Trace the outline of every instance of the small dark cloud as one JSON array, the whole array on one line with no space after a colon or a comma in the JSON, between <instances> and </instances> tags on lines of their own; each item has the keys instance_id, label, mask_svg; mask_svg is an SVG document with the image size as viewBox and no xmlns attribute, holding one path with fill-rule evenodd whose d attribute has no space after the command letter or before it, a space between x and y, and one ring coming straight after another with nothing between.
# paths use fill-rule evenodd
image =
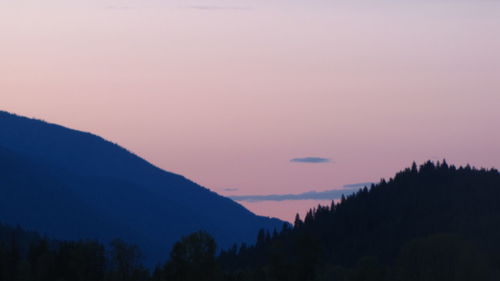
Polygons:
<instances>
[{"instance_id":1,"label":"small dark cloud","mask_svg":"<svg viewBox=\"0 0 500 281\"><path fill-rule=\"evenodd\" d=\"M239 191L238 190L238 188L225 188L222 190L229 192Z\"/></svg>"},{"instance_id":2,"label":"small dark cloud","mask_svg":"<svg viewBox=\"0 0 500 281\"><path fill-rule=\"evenodd\" d=\"M300 200L333 200L341 198L342 195L349 195L365 187L365 186L369 186L373 183L360 183L344 185L342 189L329 190L325 191L311 191L303 193L295 194L282 194L260 195L249 195L229 196L230 199L237 201L253 202L268 201L277 201Z\"/></svg>"},{"instance_id":3,"label":"small dark cloud","mask_svg":"<svg viewBox=\"0 0 500 281\"><path fill-rule=\"evenodd\" d=\"M295 158L290 160L290 162L301 163L311 163L315 164L322 163L328 163L332 161L330 158L314 157L306 157L302 158Z\"/></svg>"},{"instance_id":4,"label":"small dark cloud","mask_svg":"<svg viewBox=\"0 0 500 281\"><path fill-rule=\"evenodd\" d=\"M197 10L212 11L231 10L237 10L242 11L251 10L251 8L250 7L242 6L225 6L207 5L197 5L193 6L189 6L188 8Z\"/></svg>"}]
</instances>

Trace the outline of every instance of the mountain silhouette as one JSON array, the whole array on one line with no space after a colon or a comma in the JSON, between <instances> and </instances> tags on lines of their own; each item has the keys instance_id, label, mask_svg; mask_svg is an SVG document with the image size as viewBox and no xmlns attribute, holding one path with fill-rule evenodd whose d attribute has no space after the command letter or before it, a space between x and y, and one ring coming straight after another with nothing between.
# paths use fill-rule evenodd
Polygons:
<instances>
[{"instance_id":1,"label":"mountain silhouette","mask_svg":"<svg viewBox=\"0 0 500 281\"><path fill-rule=\"evenodd\" d=\"M162 170L123 148L98 136L33 119L23 117L0 111L0 221L13 225L20 225L57 239L98 239L102 241L109 241L115 238L122 238L129 243L137 244L143 251L146 263L152 265L166 259L171 245L185 234L200 230L206 231L213 235L220 246L226 247L236 242L254 243L256 234L260 228L270 229L281 228L283 221L257 216L233 201L217 194L179 175Z\"/></svg>"}]
</instances>

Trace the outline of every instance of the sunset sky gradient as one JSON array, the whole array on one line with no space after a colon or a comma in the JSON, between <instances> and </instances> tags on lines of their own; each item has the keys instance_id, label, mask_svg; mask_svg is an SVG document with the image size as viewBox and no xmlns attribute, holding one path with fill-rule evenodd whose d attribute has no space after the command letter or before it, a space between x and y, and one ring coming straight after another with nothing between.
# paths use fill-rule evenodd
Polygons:
<instances>
[{"instance_id":1,"label":"sunset sky gradient","mask_svg":"<svg viewBox=\"0 0 500 281\"><path fill-rule=\"evenodd\" d=\"M268 0L202 1L140 0L119 1L99 0L16 0L0 2L0 109L94 133L119 144L166 170L181 174L223 195L288 194L334 189L353 183L378 181L417 161L445 159L452 163L500 168L500 0L351 1L284 1ZM243 204L256 213L291 220L295 214L324 201L249 202ZM314 156L329 160L311 163L290 160Z\"/></svg>"}]
</instances>

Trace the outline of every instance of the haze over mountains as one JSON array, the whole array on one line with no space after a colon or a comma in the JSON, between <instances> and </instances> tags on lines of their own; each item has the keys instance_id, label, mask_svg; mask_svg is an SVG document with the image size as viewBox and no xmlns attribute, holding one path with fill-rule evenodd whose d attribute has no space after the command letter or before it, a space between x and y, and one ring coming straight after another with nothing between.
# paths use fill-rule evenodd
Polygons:
<instances>
[{"instance_id":1,"label":"haze over mountains","mask_svg":"<svg viewBox=\"0 0 500 281\"><path fill-rule=\"evenodd\" d=\"M242 206L207 189L179 175L164 171L119 146L94 135L31 119L18 116L5 112L0 112L0 220L4 223L22 226L59 239L97 238L106 241L116 238L121 238L130 243L138 244L144 252L147 263L152 264L167 258L170 245L183 235L202 229L207 231L215 237L220 246L224 247L236 242L253 242L260 228L281 228L283 221L256 216Z\"/></svg>"}]
</instances>

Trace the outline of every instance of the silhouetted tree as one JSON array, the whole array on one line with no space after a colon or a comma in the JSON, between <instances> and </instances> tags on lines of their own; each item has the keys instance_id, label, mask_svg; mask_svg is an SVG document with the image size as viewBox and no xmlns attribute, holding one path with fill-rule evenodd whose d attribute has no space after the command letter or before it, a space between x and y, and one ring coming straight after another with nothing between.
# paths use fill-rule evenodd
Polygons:
<instances>
[{"instance_id":1,"label":"silhouetted tree","mask_svg":"<svg viewBox=\"0 0 500 281\"><path fill-rule=\"evenodd\" d=\"M215 258L216 244L214 239L206 232L199 231L185 237L175 244L170 255L170 261L166 264L165 268L167 280L176 281L190 281L205 280L210 281L215 280L216 274L216 262Z\"/></svg>"},{"instance_id":2,"label":"silhouetted tree","mask_svg":"<svg viewBox=\"0 0 500 281\"><path fill-rule=\"evenodd\" d=\"M134 281L142 275L140 272L144 270L140 267L140 259L141 255L140 251L138 247L134 245L129 245L120 239L116 239L111 242L111 274L110 281Z\"/></svg>"}]
</instances>

